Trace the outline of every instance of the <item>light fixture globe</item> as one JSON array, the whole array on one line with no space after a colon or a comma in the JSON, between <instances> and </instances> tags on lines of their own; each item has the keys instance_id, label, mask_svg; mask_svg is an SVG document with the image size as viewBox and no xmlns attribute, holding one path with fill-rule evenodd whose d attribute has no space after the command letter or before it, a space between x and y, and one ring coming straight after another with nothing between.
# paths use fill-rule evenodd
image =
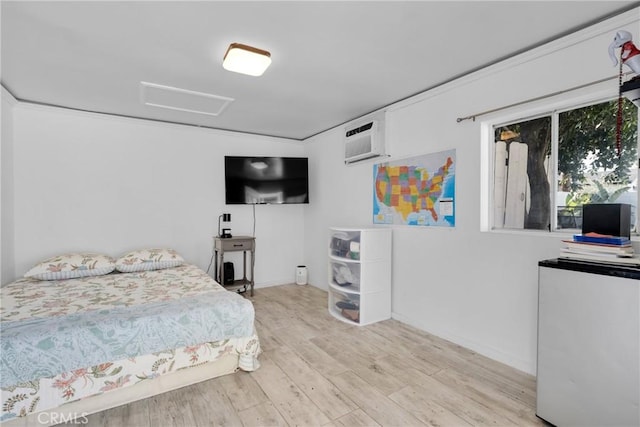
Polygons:
<instances>
[{"instance_id":1,"label":"light fixture globe","mask_svg":"<svg viewBox=\"0 0 640 427\"><path fill-rule=\"evenodd\" d=\"M271 63L270 52L239 43L233 43L228 47L223 60L223 66L226 70L253 76L261 76Z\"/></svg>"}]
</instances>

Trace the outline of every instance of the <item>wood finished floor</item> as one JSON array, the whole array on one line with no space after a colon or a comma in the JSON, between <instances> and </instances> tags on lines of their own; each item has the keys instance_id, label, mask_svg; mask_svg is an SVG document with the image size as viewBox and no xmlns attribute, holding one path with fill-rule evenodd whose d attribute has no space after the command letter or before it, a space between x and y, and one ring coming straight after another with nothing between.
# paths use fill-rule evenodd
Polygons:
<instances>
[{"instance_id":1,"label":"wood finished floor","mask_svg":"<svg viewBox=\"0 0 640 427\"><path fill-rule=\"evenodd\" d=\"M535 378L456 345L393 320L362 327L352 326L331 317L326 309L327 293L311 286L299 286L294 284L257 289L252 299L256 310L256 323L263 350L260 369L252 373L240 372L214 379L89 416L87 426L132 426L136 427L177 426L458 426L502 426L545 425L535 415Z\"/></svg>"}]
</instances>

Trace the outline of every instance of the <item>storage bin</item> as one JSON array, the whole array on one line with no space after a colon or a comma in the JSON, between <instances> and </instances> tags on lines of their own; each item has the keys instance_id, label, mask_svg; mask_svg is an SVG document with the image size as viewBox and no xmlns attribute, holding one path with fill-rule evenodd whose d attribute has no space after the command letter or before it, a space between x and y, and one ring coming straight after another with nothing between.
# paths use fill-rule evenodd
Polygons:
<instances>
[{"instance_id":1,"label":"storage bin","mask_svg":"<svg viewBox=\"0 0 640 427\"><path fill-rule=\"evenodd\" d=\"M360 258L360 231L337 231L332 233L330 246L332 255L338 257L359 260Z\"/></svg>"},{"instance_id":2,"label":"storage bin","mask_svg":"<svg viewBox=\"0 0 640 427\"><path fill-rule=\"evenodd\" d=\"M333 284L356 291L360 291L361 265L358 263L354 263L331 260L330 263L330 279Z\"/></svg>"},{"instance_id":3,"label":"storage bin","mask_svg":"<svg viewBox=\"0 0 640 427\"><path fill-rule=\"evenodd\" d=\"M330 290L329 295L329 310L335 314L349 321L356 323L359 323L360 319L360 295L357 294L343 293Z\"/></svg>"}]
</instances>

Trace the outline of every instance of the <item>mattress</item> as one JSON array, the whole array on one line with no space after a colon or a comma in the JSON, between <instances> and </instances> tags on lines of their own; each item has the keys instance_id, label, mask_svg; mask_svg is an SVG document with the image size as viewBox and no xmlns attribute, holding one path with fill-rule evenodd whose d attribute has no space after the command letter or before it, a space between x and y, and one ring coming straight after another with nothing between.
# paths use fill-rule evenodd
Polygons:
<instances>
[{"instance_id":1,"label":"mattress","mask_svg":"<svg viewBox=\"0 0 640 427\"><path fill-rule=\"evenodd\" d=\"M134 273L118 273L101 276L55 281L40 281L32 279L22 279L2 288L0 307L2 357L0 367L3 408L0 421L61 405L66 402L131 385L141 381L201 363L214 361L230 353L238 355L241 369L250 370L255 369L260 348L254 328L254 312L252 303L236 293L226 291L199 268L189 264L174 268Z\"/></svg>"}]
</instances>

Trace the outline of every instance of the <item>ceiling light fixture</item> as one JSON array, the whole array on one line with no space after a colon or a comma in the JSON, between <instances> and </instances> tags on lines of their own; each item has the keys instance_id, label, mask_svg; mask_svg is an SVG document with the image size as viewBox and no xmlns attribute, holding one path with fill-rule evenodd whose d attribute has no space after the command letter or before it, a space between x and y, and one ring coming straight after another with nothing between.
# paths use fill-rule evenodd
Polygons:
<instances>
[{"instance_id":1,"label":"ceiling light fixture","mask_svg":"<svg viewBox=\"0 0 640 427\"><path fill-rule=\"evenodd\" d=\"M271 63L270 52L239 43L233 43L228 47L223 60L223 66L226 70L254 76L261 76Z\"/></svg>"}]
</instances>

